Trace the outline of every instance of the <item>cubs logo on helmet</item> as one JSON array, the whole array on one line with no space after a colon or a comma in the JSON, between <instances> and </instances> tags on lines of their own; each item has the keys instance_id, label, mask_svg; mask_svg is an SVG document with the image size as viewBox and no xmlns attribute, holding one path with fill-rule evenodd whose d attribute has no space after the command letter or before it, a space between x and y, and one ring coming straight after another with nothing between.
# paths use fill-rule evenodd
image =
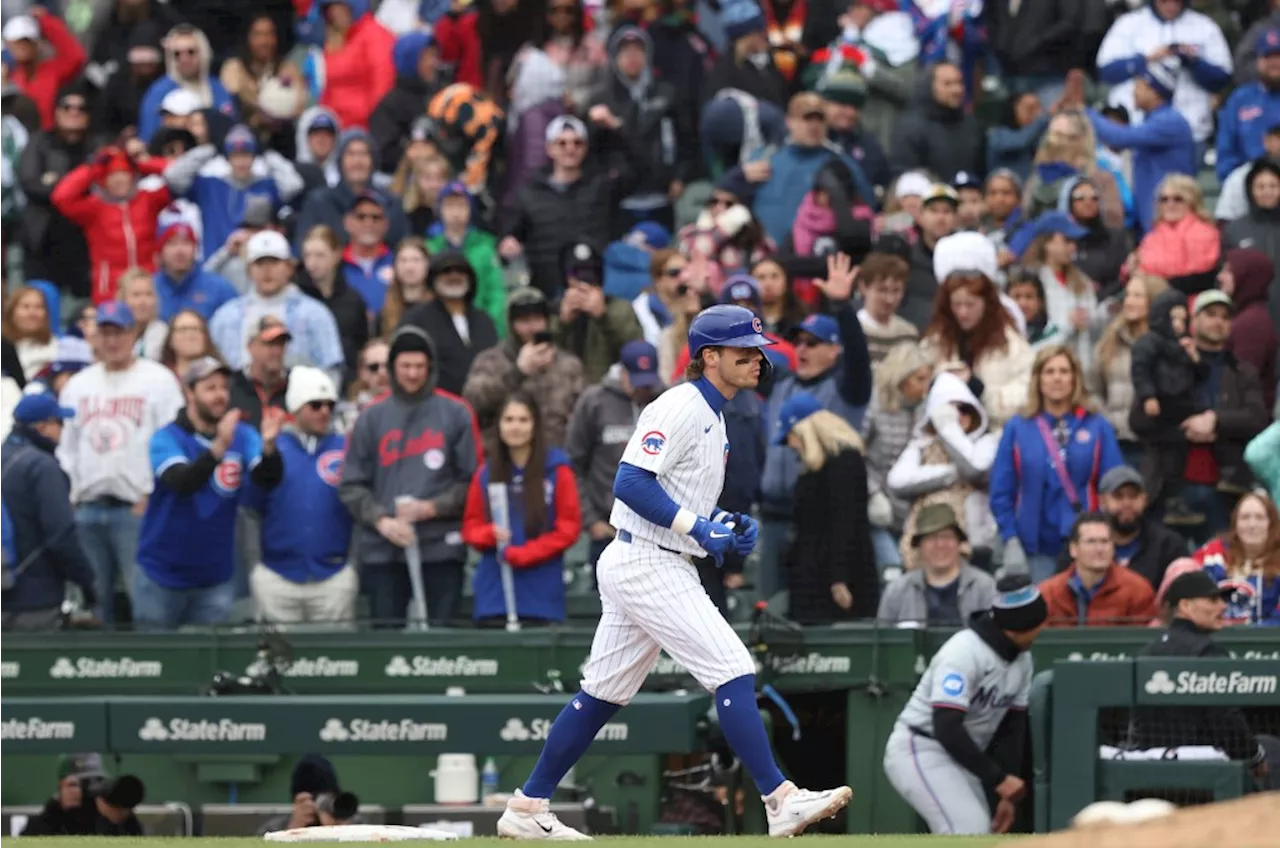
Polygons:
<instances>
[{"instance_id":1,"label":"cubs logo on helmet","mask_svg":"<svg viewBox=\"0 0 1280 848\"><path fill-rule=\"evenodd\" d=\"M341 479L344 456L344 452L340 450L330 450L318 455L316 462L316 471L321 480L332 487L337 487Z\"/></svg>"}]
</instances>

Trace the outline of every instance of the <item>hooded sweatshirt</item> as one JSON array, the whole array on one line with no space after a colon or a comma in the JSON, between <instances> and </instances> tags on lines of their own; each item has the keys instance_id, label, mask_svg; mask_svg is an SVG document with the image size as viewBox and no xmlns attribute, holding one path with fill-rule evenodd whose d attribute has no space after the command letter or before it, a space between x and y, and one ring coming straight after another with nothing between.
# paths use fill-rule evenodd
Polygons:
<instances>
[{"instance_id":1,"label":"hooded sweatshirt","mask_svg":"<svg viewBox=\"0 0 1280 848\"><path fill-rule=\"evenodd\" d=\"M1280 339L1275 321L1268 310L1268 293L1275 275L1275 267L1270 257L1257 249L1240 248L1227 251L1226 262L1234 277L1235 285L1233 295L1236 312L1232 321L1228 349L1241 361L1250 363L1257 369L1267 410L1275 406L1277 377L1277 357L1280 352Z\"/></svg>"},{"instance_id":2,"label":"hooded sweatshirt","mask_svg":"<svg viewBox=\"0 0 1280 848\"><path fill-rule=\"evenodd\" d=\"M213 56L209 41L203 32L195 30L192 34L196 40L201 60L201 69L197 79L190 81L182 80L177 76L176 61L171 51L165 51L165 62L166 74L154 82L147 90L139 110L137 131L139 137L146 143L161 125L161 105L166 95L178 88L185 88L195 95L202 109L213 109L232 119L236 117L235 101L218 79L210 74L210 66ZM175 35L175 30L170 30L165 37L166 41Z\"/></svg>"},{"instance_id":3,"label":"hooded sweatshirt","mask_svg":"<svg viewBox=\"0 0 1280 848\"><path fill-rule=\"evenodd\" d=\"M916 518L920 509L932 503L944 503L950 506L972 546L990 547L994 541L995 529L987 501L985 486L999 443L999 435L989 431L990 423L986 410L964 381L954 374L943 372L936 377L925 402L925 413L914 425L912 438L884 479L890 494L911 503L901 534L901 551L906 569L911 570L917 563L917 552L910 542L916 531ZM974 431L966 432L959 419L959 403L976 411L979 421Z\"/></svg>"},{"instance_id":4,"label":"hooded sweatshirt","mask_svg":"<svg viewBox=\"0 0 1280 848\"><path fill-rule=\"evenodd\" d=\"M323 106L312 106L304 111L298 120L295 137L296 153L295 161L297 165L315 166L322 171L325 183L330 187L338 185L341 180L339 169L339 149L337 143L327 158L323 161L316 160L307 143L307 139L311 129L321 116L328 117L339 132L342 126L335 112ZM308 190L315 187L308 180Z\"/></svg>"},{"instance_id":5,"label":"hooded sweatshirt","mask_svg":"<svg viewBox=\"0 0 1280 848\"><path fill-rule=\"evenodd\" d=\"M499 341L494 321L476 305L478 279L475 270L460 251L447 249L433 255L426 282L427 288L435 294L434 298L414 305L402 317L401 326L417 326L432 339L435 350L432 363L433 377L442 389L460 395L477 354L497 345ZM469 286L464 297L466 308L457 316L448 311L437 289L438 269L463 264L469 279Z\"/></svg>"},{"instance_id":6,"label":"hooded sweatshirt","mask_svg":"<svg viewBox=\"0 0 1280 848\"><path fill-rule=\"evenodd\" d=\"M412 123L425 113L428 104L437 87L434 81L423 80L419 74L418 65L421 54L426 50L435 48L435 43L430 34L416 30L396 39L393 55L396 77L395 85L380 101L369 119L369 131L376 145L375 162L380 171L394 173L408 144Z\"/></svg>"},{"instance_id":7,"label":"hooded sweatshirt","mask_svg":"<svg viewBox=\"0 0 1280 848\"><path fill-rule=\"evenodd\" d=\"M1264 209L1258 206L1254 200L1252 190L1253 182L1261 173L1268 172L1280 178L1280 164L1268 159L1258 159L1249 169L1244 181L1244 194L1248 204L1248 213L1230 223L1223 229L1223 244L1228 247L1255 249L1267 255L1275 265L1280 266L1280 208ZM1273 279L1268 297L1273 320L1280 326L1280 279Z\"/></svg>"},{"instance_id":8,"label":"hooded sweatshirt","mask_svg":"<svg viewBox=\"0 0 1280 848\"><path fill-rule=\"evenodd\" d=\"M342 239L346 239L344 219L358 193L346 180L346 174L340 174L338 182L330 187L311 192L307 197L298 216L295 228L294 249L296 255L301 255L302 242L313 227L323 224L329 226ZM409 234L409 226L399 200L376 186L371 175L370 182L362 188L364 192L376 194L381 200L383 209L388 219L388 228L384 243L395 244ZM347 146L357 140L367 144L371 154L376 155L376 149L368 133L361 129L348 129L339 136L333 161L339 163ZM340 171L339 164L334 167Z\"/></svg>"},{"instance_id":9,"label":"hooded sweatshirt","mask_svg":"<svg viewBox=\"0 0 1280 848\"><path fill-rule=\"evenodd\" d=\"M349 436L339 495L357 524L356 542L365 566L404 564L404 551L395 547L376 530L378 518L395 515L395 497L409 496L434 502L437 517L414 525L423 562L460 562L466 557L461 534L461 520L470 481L483 457L478 427L470 407L457 396L436 388L435 344L419 327L403 326L392 336L389 362L391 392L364 409ZM417 392L407 392L395 379L395 360L406 352L425 350L428 356L428 382Z\"/></svg>"},{"instance_id":10,"label":"hooded sweatshirt","mask_svg":"<svg viewBox=\"0 0 1280 848\"><path fill-rule=\"evenodd\" d=\"M613 483L626 446L633 432L643 407L635 402L622 386L617 376L620 366L615 366L602 382L587 388L574 406L565 443L575 470L581 480L582 522L585 528L601 521L608 522L614 501Z\"/></svg>"}]
</instances>

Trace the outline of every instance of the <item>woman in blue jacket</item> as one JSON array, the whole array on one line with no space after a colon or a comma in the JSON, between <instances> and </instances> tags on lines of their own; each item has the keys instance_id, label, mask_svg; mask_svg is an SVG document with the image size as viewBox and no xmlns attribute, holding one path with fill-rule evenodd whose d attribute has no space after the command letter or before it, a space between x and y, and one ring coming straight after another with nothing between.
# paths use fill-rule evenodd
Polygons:
<instances>
[{"instance_id":1,"label":"woman in blue jacket","mask_svg":"<svg viewBox=\"0 0 1280 848\"><path fill-rule=\"evenodd\" d=\"M1005 426L991 473L990 504L1003 544L1003 567L1006 572L1028 572L1036 584L1054 575L1056 562L1079 512L1098 510L1097 483L1108 470L1123 463L1115 431L1106 419L1092 410L1086 394L1082 368L1074 352L1064 345L1053 345L1040 350L1034 362L1027 406Z\"/></svg>"},{"instance_id":2,"label":"woman in blue jacket","mask_svg":"<svg viewBox=\"0 0 1280 848\"><path fill-rule=\"evenodd\" d=\"M508 397L499 415L497 443L487 447L485 463L476 471L470 486L462 524L463 540L482 554L473 582L475 598L473 616L481 626L502 626L508 617L500 564L511 566L517 615L524 624L565 620L564 552L576 542L581 530L581 514L575 478L567 455L557 448L546 448L538 407L530 395L518 391ZM494 521L494 495L499 491L505 499L507 519L504 527Z\"/></svg>"}]
</instances>

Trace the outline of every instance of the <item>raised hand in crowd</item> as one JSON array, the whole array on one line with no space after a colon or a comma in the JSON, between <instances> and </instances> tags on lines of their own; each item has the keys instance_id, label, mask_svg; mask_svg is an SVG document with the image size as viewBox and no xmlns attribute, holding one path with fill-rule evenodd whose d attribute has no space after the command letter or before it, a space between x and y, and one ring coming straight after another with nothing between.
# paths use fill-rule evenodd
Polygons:
<instances>
[{"instance_id":1,"label":"raised hand in crowd","mask_svg":"<svg viewBox=\"0 0 1280 848\"><path fill-rule=\"evenodd\" d=\"M554 343L548 341L542 342L532 341L523 345L517 355L516 365L519 371L527 377L543 371L551 365L554 360L556 351Z\"/></svg>"},{"instance_id":2,"label":"raised hand in crowd","mask_svg":"<svg viewBox=\"0 0 1280 848\"><path fill-rule=\"evenodd\" d=\"M849 300L852 296L858 274L858 267L853 264L851 257L843 253L836 253L827 257L827 272L826 279L814 280L814 285L831 301L843 302Z\"/></svg>"}]
</instances>

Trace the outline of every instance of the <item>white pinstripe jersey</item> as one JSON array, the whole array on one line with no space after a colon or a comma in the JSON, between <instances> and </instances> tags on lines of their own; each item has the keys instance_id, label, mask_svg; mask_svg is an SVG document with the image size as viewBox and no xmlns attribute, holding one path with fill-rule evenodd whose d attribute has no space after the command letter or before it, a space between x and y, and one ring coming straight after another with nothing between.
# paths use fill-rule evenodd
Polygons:
<instances>
[{"instance_id":1,"label":"white pinstripe jersey","mask_svg":"<svg viewBox=\"0 0 1280 848\"><path fill-rule=\"evenodd\" d=\"M729 448L723 417L712 409L694 383L683 383L666 391L644 408L622 457L622 462L653 472L662 488L677 505L705 518L713 512L722 491ZM633 537L669 549L699 556L706 554L690 537L647 521L620 500L615 499L609 521L616 529L629 531Z\"/></svg>"}]
</instances>

